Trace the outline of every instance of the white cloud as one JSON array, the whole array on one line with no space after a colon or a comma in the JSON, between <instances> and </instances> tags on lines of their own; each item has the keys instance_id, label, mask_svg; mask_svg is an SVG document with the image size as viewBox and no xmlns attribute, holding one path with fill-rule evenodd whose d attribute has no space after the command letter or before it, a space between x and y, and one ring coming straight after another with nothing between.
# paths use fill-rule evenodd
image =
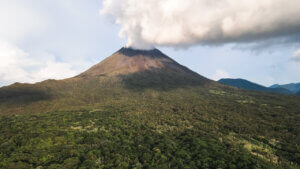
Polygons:
<instances>
[{"instance_id":1,"label":"white cloud","mask_svg":"<svg viewBox=\"0 0 300 169\"><path fill-rule=\"evenodd\" d=\"M292 56L292 60L297 61L299 61L300 63L300 48L294 52Z\"/></svg>"},{"instance_id":2,"label":"white cloud","mask_svg":"<svg viewBox=\"0 0 300 169\"><path fill-rule=\"evenodd\" d=\"M22 82L31 83L40 81L48 79L61 79L69 77L76 75L77 72L72 69L71 65L61 62L56 61L55 57L48 54L43 54L39 57L37 59L33 59L29 54L20 49L14 45L7 42L0 42L0 82L6 85L15 82Z\"/></svg>"},{"instance_id":3,"label":"white cloud","mask_svg":"<svg viewBox=\"0 0 300 169\"><path fill-rule=\"evenodd\" d=\"M11 0L9 1L0 1L0 76L0 86L10 84L16 82L20 82L33 83L51 78L60 79L67 77L74 76L76 72L71 67L69 64L56 61L55 57L46 53L42 53L38 56L34 57L29 53L16 46L27 38L31 38L35 35L41 34L46 28L47 23L49 21L36 7L37 3L24 2L16 0Z\"/></svg>"},{"instance_id":4,"label":"white cloud","mask_svg":"<svg viewBox=\"0 0 300 169\"><path fill-rule=\"evenodd\" d=\"M84 2L80 0L53 0L49 1L21 0L0 0L0 86L10 84L16 82L27 82L32 83L50 78L59 79L73 76L77 73L82 71L91 65L91 60L97 57L97 52L99 52L99 46L103 40L99 39L99 27L104 25L98 22L100 17L97 12L100 2ZM111 42L105 44L109 45Z\"/></svg>"},{"instance_id":5,"label":"white cloud","mask_svg":"<svg viewBox=\"0 0 300 169\"><path fill-rule=\"evenodd\" d=\"M217 80L216 81L221 79L224 78L230 78L230 77L229 73L224 70L216 70L215 74L213 76L213 80Z\"/></svg>"},{"instance_id":6,"label":"white cloud","mask_svg":"<svg viewBox=\"0 0 300 169\"><path fill-rule=\"evenodd\" d=\"M219 44L237 42L256 42L262 40L284 37L288 39L294 39L296 35L300 35L300 16L300 0L219 0L215 1L209 0L103 0L103 8L100 13L113 17L116 23L121 25L120 36L127 38L127 46L144 49L150 48L154 45L171 46L179 46L183 47L198 44Z\"/></svg>"}]
</instances>

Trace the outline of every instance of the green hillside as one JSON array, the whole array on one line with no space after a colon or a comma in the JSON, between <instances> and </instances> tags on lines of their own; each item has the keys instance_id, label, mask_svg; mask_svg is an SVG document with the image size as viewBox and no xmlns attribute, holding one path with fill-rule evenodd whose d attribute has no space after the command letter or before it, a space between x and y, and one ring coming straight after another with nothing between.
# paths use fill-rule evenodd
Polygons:
<instances>
[{"instance_id":1,"label":"green hillside","mask_svg":"<svg viewBox=\"0 0 300 169\"><path fill-rule=\"evenodd\" d=\"M300 97L267 93L247 91L223 85L205 78L180 65L158 51L137 51L129 49L122 49L104 61L76 77L60 81L50 80L32 85L28 84L16 84L0 88L0 168L161 168L180 168L299 168L300 162L299 132Z\"/></svg>"}]
</instances>

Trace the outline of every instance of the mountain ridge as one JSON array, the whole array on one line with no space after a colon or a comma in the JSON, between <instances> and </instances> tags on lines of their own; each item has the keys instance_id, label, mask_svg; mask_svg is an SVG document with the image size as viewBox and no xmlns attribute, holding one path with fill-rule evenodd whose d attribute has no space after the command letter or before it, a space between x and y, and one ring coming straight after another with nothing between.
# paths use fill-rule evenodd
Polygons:
<instances>
[{"instance_id":1,"label":"mountain ridge","mask_svg":"<svg viewBox=\"0 0 300 169\"><path fill-rule=\"evenodd\" d=\"M279 87L273 88L269 88L259 84L243 79L240 78L236 79L227 78L225 79L221 79L217 82L219 82L223 84L232 86L247 90L260 91L266 92L270 92L282 94L292 94L292 92L287 89Z\"/></svg>"},{"instance_id":2,"label":"mountain ridge","mask_svg":"<svg viewBox=\"0 0 300 169\"><path fill-rule=\"evenodd\" d=\"M282 84L284 85L275 84L269 87L272 88L284 88L288 90L289 90L295 94L298 94L296 93L300 92L300 83L291 83L287 84Z\"/></svg>"}]
</instances>

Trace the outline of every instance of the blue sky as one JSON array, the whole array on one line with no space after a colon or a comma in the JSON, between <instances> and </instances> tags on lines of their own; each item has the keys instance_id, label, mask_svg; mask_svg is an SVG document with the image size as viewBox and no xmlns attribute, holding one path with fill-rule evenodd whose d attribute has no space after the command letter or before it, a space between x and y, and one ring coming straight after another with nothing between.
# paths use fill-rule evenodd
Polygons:
<instances>
[{"instance_id":1,"label":"blue sky","mask_svg":"<svg viewBox=\"0 0 300 169\"><path fill-rule=\"evenodd\" d=\"M0 0L0 86L8 85L17 82L25 82L32 83L48 79L61 79L73 76L87 69L105 58L126 44L126 37L121 39L118 35L122 25L115 24L114 18L100 15L99 11L102 7L102 1L96 0L90 0L86 1L78 0L45 0L41 1L29 0ZM294 82L300 82L300 53L296 53L300 46L297 37L295 41L277 41L267 40L258 42L245 43L233 42L222 44L194 44L185 48L169 45L159 45L157 48L180 63L186 66L202 75L215 80L222 78L243 78L268 86L277 83L282 84Z\"/></svg>"}]
</instances>

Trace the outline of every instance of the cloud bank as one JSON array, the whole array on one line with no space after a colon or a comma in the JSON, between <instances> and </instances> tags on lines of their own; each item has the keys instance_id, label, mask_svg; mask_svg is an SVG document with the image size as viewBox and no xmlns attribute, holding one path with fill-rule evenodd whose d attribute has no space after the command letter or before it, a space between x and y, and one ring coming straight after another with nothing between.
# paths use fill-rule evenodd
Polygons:
<instances>
[{"instance_id":1,"label":"cloud bank","mask_svg":"<svg viewBox=\"0 0 300 169\"><path fill-rule=\"evenodd\" d=\"M96 1L86 2L79 0L55 0L47 1L25 0L0 0L0 86L7 85L17 82L28 83L32 83L48 79L62 79L71 77L86 69L90 64L90 60L91 56L96 56L100 38L96 37L98 32L103 31L100 27L101 23L97 23L99 16L97 12L101 3Z\"/></svg>"},{"instance_id":2,"label":"cloud bank","mask_svg":"<svg viewBox=\"0 0 300 169\"><path fill-rule=\"evenodd\" d=\"M68 77L74 76L76 73L69 64L62 62L57 61L54 56L50 55L46 53L39 53L39 56L36 58L25 52L16 46L10 43L6 42L0 42L0 81L6 82L3 84L9 84L15 82L25 82L30 83L37 82L42 80L51 79L62 79Z\"/></svg>"},{"instance_id":3,"label":"cloud bank","mask_svg":"<svg viewBox=\"0 0 300 169\"><path fill-rule=\"evenodd\" d=\"M127 38L127 46L140 49L148 49L154 46L165 46L186 47L199 44L206 45L215 45L229 43L257 42L269 39L284 38L288 41L294 39L297 34L299 38L300 30L300 0L216 0L214 1L208 0L117 0L103 0L103 7L99 13L113 18L115 22L121 26L119 36Z\"/></svg>"}]
</instances>

